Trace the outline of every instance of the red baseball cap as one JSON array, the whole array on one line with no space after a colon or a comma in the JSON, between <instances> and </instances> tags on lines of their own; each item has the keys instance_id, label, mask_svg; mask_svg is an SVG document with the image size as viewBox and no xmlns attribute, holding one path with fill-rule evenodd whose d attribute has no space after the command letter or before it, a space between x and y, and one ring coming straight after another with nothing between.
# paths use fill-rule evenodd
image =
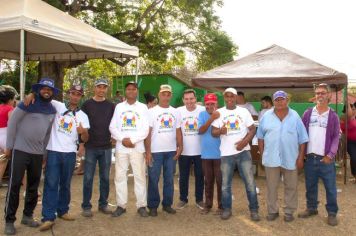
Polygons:
<instances>
[{"instance_id":1,"label":"red baseball cap","mask_svg":"<svg viewBox=\"0 0 356 236\"><path fill-rule=\"evenodd\" d=\"M218 101L216 94L212 93L208 93L210 94L206 94L204 97L204 102L205 104L210 103L217 103Z\"/></svg>"},{"instance_id":2,"label":"red baseball cap","mask_svg":"<svg viewBox=\"0 0 356 236\"><path fill-rule=\"evenodd\" d=\"M82 95L84 95L84 91L82 86L80 85L74 85L70 88L69 92L76 91L80 93Z\"/></svg>"}]
</instances>

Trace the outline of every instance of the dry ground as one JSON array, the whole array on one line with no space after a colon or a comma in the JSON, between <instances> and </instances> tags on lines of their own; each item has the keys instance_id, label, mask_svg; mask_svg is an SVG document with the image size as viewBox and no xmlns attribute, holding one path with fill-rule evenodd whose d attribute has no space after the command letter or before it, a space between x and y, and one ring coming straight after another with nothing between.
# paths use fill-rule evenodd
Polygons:
<instances>
[{"instance_id":1,"label":"dry ground","mask_svg":"<svg viewBox=\"0 0 356 236\"><path fill-rule=\"evenodd\" d=\"M158 217L140 218L136 212L135 205L135 199L133 191L133 178L129 176L129 201L126 214L118 218L114 218L97 212L98 186L96 175L92 202L94 206L94 216L90 219L85 218L80 215L81 211L80 206L82 198L82 176L74 176L72 183L72 193L71 212L77 219L72 222L65 222L58 218L52 231L42 233L35 229L28 228L20 224L19 219L15 224L19 235L89 235L203 235L318 235L355 235L356 220L355 207L356 185L349 183L345 186L339 177L338 182L338 187L341 191L338 195L338 199L340 211L338 215L340 224L336 227L326 226L325 192L321 184L319 190L320 205L319 215L309 219L297 219L290 223L285 223L282 216L273 222L266 221L265 178L261 177L255 178L260 191L259 197L260 213L263 219L257 223L250 221L245 191L240 178L235 174L233 185L233 192L235 200L233 202L233 217L226 221L222 221L218 216L212 214L204 215L200 214L194 203L194 181L191 176L190 185L189 207L179 211L174 215L169 215L159 210ZM301 173L299 188L299 212L305 208L305 196L304 177ZM115 205L115 195L113 179L114 169L112 169L111 178L111 188L109 202ZM0 209L4 209L6 189L2 188L0 192ZM179 193L177 177L175 177L175 203L177 202ZM281 184L279 192L281 207L283 206L283 189ZM23 200L22 200L17 214L18 218L22 218ZM37 205L35 216L40 217L41 205ZM3 233L4 220L1 216L0 229L0 234ZM280 209L281 214L284 209Z\"/></svg>"}]
</instances>

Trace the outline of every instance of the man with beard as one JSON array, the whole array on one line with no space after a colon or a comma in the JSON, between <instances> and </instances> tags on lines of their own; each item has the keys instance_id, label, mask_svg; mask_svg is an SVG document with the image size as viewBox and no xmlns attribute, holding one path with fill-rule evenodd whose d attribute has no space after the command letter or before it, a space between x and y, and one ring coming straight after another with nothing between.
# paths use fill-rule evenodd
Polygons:
<instances>
[{"instance_id":1,"label":"man with beard","mask_svg":"<svg viewBox=\"0 0 356 236\"><path fill-rule=\"evenodd\" d=\"M8 124L6 148L5 154L9 159L12 155L11 164L11 168L9 186L6 198L5 209L5 235L12 235L16 233L14 225L16 218L16 213L19 203L19 193L23 176L27 170L27 181L25 202L22 220L21 223L30 227L38 227L39 223L33 219L33 212L37 204L38 196L38 190L42 169L42 163L43 157L49 138L51 130L51 126L55 116L56 111L51 102L53 95L59 94L59 89L54 87L54 81L48 78L44 78L38 83L33 85L32 89L36 94L36 98L34 103L27 106L22 103L14 110Z\"/></svg>"}]
</instances>

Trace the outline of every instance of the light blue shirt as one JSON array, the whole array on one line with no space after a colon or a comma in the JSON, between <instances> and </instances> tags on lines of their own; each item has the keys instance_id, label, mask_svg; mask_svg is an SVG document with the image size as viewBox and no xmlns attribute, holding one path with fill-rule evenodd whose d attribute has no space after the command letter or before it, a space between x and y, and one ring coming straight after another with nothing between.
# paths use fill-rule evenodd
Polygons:
<instances>
[{"instance_id":1,"label":"light blue shirt","mask_svg":"<svg viewBox=\"0 0 356 236\"><path fill-rule=\"evenodd\" d=\"M218 137L213 137L211 133L211 124L207 131L203 134L201 134L201 158L204 159L220 159L220 138ZM210 115L207 111L203 111L199 113L198 124L198 128L199 128L203 125L209 120L210 116Z\"/></svg>"},{"instance_id":2,"label":"light blue shirt","mask_svg":"<svg viewBox=\"0 0 356 236\"><path fill-rule=\"evenodd\" d=\"M299 145L308 142L308 135L304 125L297 112L289 108L287 116L281 121L274 112L274 109L267 111L261 119L257 132L257 139L264 139L264 148L262 160L262 164L267 167L281 167L290 170L296 170L296 162L299 152Z\"/></svg>"}]
</instances>

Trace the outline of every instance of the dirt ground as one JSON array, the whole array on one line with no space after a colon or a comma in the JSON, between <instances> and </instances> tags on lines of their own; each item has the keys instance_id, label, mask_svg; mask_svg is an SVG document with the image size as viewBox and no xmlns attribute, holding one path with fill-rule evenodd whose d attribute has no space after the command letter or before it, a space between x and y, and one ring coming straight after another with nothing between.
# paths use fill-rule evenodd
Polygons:
<instances>
[{"instance_id":1,"label":"dirt ground","mask_svg":"<svg viewBox=\"0 0 356 236\"><path fill-rule=\"evenodd\" d=\"M92 201L94 213L92 218L85 218L80 215L81 211L80 205L82 200L82 176L73 176L72 185L71 213L77 218L72 223L57 219L52 231L43 232L21 225L19 220L15 222L18 235L68 235L185 235L302 235L355 235L356 220L355 207L356 185L351 183L344 185L340 175L337 184L339 191L338 195L339 211L339 226L331 227L326 224L325 197L325 192L321 183L319 190L319 215L309 219L297 219L290 223L285 223L282 216L273 222L266 221L266 200L265 177L256 177L257 186L260 190L259 198L261 221L257 223L250 221L245 190L241 180L236 173L233 182L233 215L229 220L224 221L214 214L201 215L194 203L194 178L190 178L189 206L178 211L176 215L169 215L160 209L158 217L141 218L136 212L135 205L135 198L133 190L133 177L129 177L129 201L126 214L116 218L97 212L98 188L98 176L96 174ZM299 212L305 208L305 196L304 177L301 173L299 185ZM112 169L109 201L115 210L115 194L113 178L114 168ZM0 208L3 213L6 189L0 188ZM283 213L283 189L281 183L279 191L280 205L280 213ZM177 175L175 181L175 203L178 202L179 192ZM16 216L21 219L23 207L23 197ZM37 205L35 216L41 218L41 205ZM1 216L0 229L0 234L4 232L4 220Z\"/></svg>"}]
</instances>

